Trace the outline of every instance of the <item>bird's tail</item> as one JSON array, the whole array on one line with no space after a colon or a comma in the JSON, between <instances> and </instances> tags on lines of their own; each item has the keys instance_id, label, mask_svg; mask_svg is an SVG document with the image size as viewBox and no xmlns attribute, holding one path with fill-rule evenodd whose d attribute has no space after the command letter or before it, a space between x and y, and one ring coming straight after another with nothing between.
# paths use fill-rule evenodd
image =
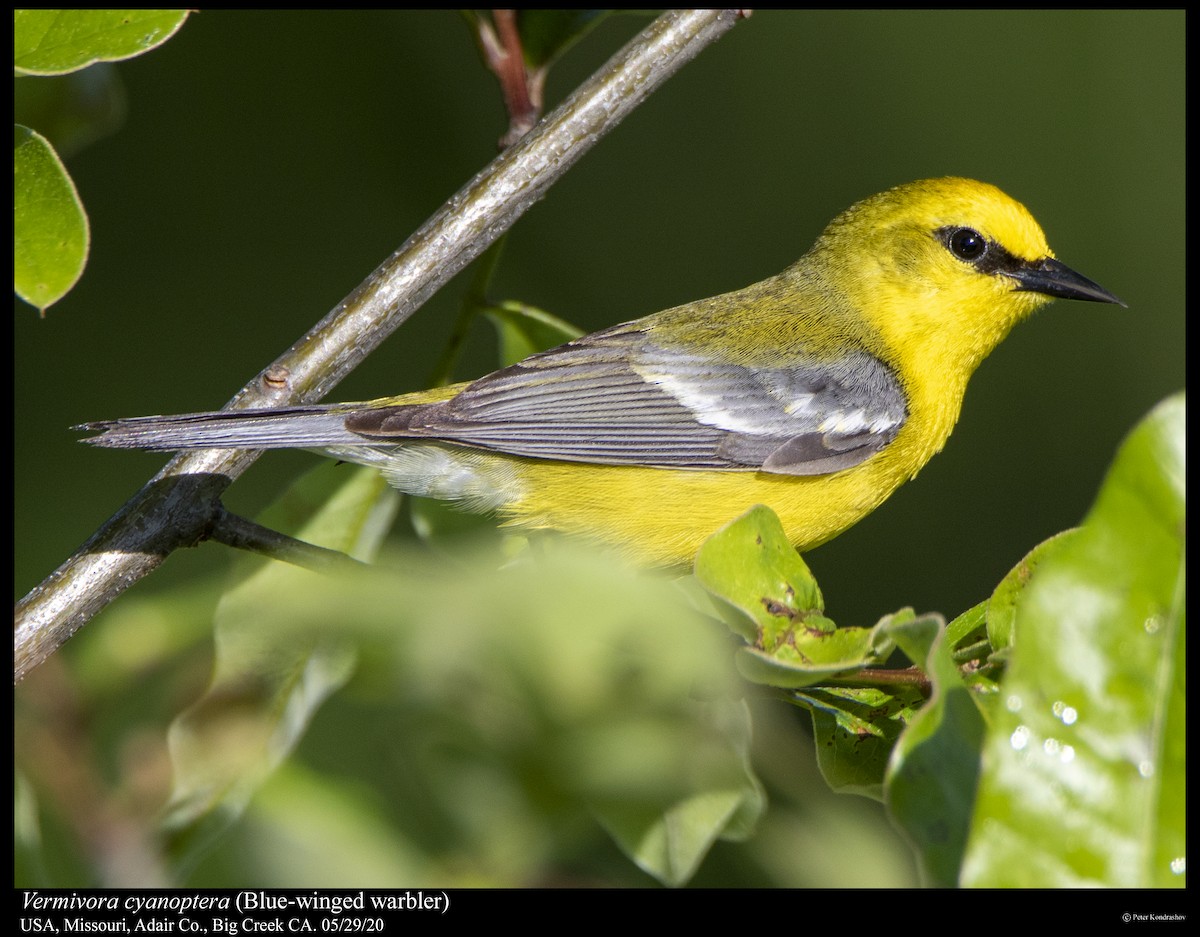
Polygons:
<instances>
[{"instance_id":1,"label":"bird's tail","mask_svg":"<svg viewBox=\"0 0 1200 937\"><path fill-rule=\"evenodd\" d=\"M364 444L364 437L345 429L345 416L355 408L343 404L299 406L258 410L238 410L130 418L81 424L74 429L98 434L82 441L103 447L167 451L202 448L248 449L285 448L312 448L333 445Z\"/></svg>"}]
</instances>

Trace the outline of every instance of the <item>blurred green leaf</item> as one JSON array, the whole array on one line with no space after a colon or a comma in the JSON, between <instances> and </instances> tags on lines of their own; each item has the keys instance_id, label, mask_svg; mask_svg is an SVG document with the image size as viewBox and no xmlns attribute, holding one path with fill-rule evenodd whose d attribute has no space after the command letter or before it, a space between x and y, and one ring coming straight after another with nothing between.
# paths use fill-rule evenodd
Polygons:
<instances>
[{"instance_id":1,"label":"blurred green leaf","mask_svg":"<svg viewBox=\"0 0 1200 937\"><path fill-rule=\"evenodd\" d=\"M331 602L361 629L365 641L387 641L395 679L406 689L399 704L413 713L411 742L423 797L432 799L420 813L448 818L468 840L512 845L488 866L508 884L522 884L548 846L547 833L534 819L540 813L596 816L648 871L670 882L698 862L714 837L744 830L760 796L745 764L747 724L728 715L735 686L720 636L706 621L687 613L673 584L563 541L554 541L550 550L529 552L495 570L482 555L453 564L408 554L396 569L370 575L338 593L304 597L293 616L322 618L321 607ZM669 848L655 850L650 844L660 832ZM710 806L724 797L728 810L712 812Z\"/></svg>"},{"instance_id":2,"label":"blurred green leaf","mask_svg":"<svg viewBox=\"0 0 1200 937\"><path fill-rule=\"evenodd\" d=\"M593 806L602 824L637 865L666 885L684 885L692 876L717 838L742 839L751 833L765 807L765 796L749 764L749 746L751 730L748 712L743 702L722 701L708 706L708 717L716 721L720 730L715 737L723 741L715 759L697 759L696 764L717 771L693 786L698 789L675 802L659 805L649 802L597 802ZM731 744L739 754L738 763L725 757L725 746Z\"/></svg>"},{"instance_id":3,"label":"blurred green leaf","mask_svg":"<svg viewBox=\"0 0 1200 937\"><path fill-rule=\"evenodd\" d=\"M36 128L49 140L61 158L66 159L95 141L115 131L125 117L126 107L124 90L114 65L100 63L93 67L61 76L26 78L14 80L14 116L17 123Z\"/></svg>"},{"instance_id":4,"label":"blurred green leaf","mask_svg":"<svg viewBox=\"0 0 1200 937\"><path fill-rule=\"evenodd\" d=\"M929 615L896 624L889 630L898 647L930 677L934 689L930 698L912 717L891 754L885 787L889 815L906 835L919 858L926 884L951 888L957 881L968 833L980 767L980 755L985 723L953 660L947 632L940 616Z\"/></svg>"},{"instance_id":5,"label":"blurred green leaf","mask_svg":"<svg viewBox=\"0 0 1200 937\"><path fill-rule=\"evenodd\" d=\"M43 312L66 294L81 276L89 251L89 232L88 221L73 182L58 156L45 138L29 128L16 126L14 132L14 289L20 297Z\"/></svg>"},{"instance_id":6,"label":"blurred green leaf","mask_svg":"<svg viewBox=\"0 0 1200 937\"><path fill-rule=\"evenodd\" d=\"M216 610L216 658L212 682L203 697L174 723L168 736L176 780L164 824L175 840L175 858L186 867L213 837L241 814L253 793L301 739L316 709L351 675L355 654L353 645L336 627L315 629L307 633L278 628L270 609L282 597L321 577L304 569L257 557L242 561L238 584L227 591ZM374 555L389 527L400 497L373 469L358 469L348 474L340 465L323 464L300 479L260 519L265 524L313 543L366 559Z\"/></svg>"},{"instance_id":7,"label":"blurred green leaf","mask_svg":"<svg viewBox=\"0 0 1200 937\"><path fill-rule=\"evenodd\" d=\"M97 62L122 60L142 54L165 42L178 30L189 15L187 11L145 10L14 10L14 70L17 75L56 75L80 69Z\"/></svg>"},{"instance_id":8,"label":"blurred green leaf","mask_svg":"<svg viewBox=\"0 0 1200 937\"><path fill-rule=\"evenodd\" d=\"M247 856L257 871L256 884L279 888L395 888L398 882L406 886L444 884L450 874L424 851L407 842L377 799L365 795L360 785L328 771L317 773L289 759L266 781L249 806L240 829L234 834L235 846Z\"/></svg>"},{"instance_id":9,"label":"blurred green leaf","mask_svg":"<svg viewBox=\"0 0 1200 937\"><path fill-rule=\"evenodd\" d=\"M1184 679L1185 398L1181 393L1158 406L1125 440L1082 528L1042 561L1018 601L1011 660L984 747L984 767L961 882L989 887L1159 887L1184 885L1185 686Z\"/></svg>"},{"instance_id":10,"label":"blurred green leaf","mask_svg":"<svg viewBox=\"0 0 1200 937\"><path fill-rule=\"evenodd\" d=\"M638 866L666 884L677 886L686 883L693 875L719 833L741 806L744 794L738 789L708 791L697 794L662 811L651 807L640 810L635 808L615 809L601 814L602 821L623 849Z\"/></svg>"},{"instance_id":11,"label":"blurred green leaf","mask_svg":"<svg viewBox=\"0 0 1200 937\"><path fill-rule=\"evenodd\" d=\"M548 349L583 335L581 329L538 308L514 301L508 301L497 305L486 307L486 314L496 327L500 344L500 357L501 367L513 364L536 352Z\"/></svg>"},{"instance_id":12,"label":"blurred green leaf","mask_svg":"<svg viewBox=\"0 0 1200 937\"><path fill-rule=\"evenodd\" d=\"M545 68L604 19L612 11L606 10L550 10L526 9L518 11L517 23L526 65L532 68Z\"/></svg>"},{"instance_id":13,"label":"blurred green leaf","mask_svg":"<svg viewBox=\"0 0 1200 937\"><path fill-rule=\"evenodd\" d=\"M613 11L607 10L517 10L515 22L525 66L531 72L544 71L560 56ZM482 28L493 30L492 10L463 10L462 13L477 33Z\"/></svg>"},{"instance_id":14,"label":"blurred green leaf","mask_svg":"<svg viewBox=\"0 0 1200 937\"><path fill-rule=\"evenodd\" d=\"M22 860L29 866L37 867L43 879L45 875L42 867L44 863L43 846L39 821L38 797L36 787L25 774L14 766L13 811L14 828L13 833L15 862Z\"/></svg>"},{"instance_id":15,"label":"blurred green leaf","mask_svg":"<svg viewBox=\"0 0 1200 937\"><path fill-rule=\"evenodd\" d=\"M534 882L564 816L605 829L649 873L676 885L692 874L716 838L746 836L762 808L762 794L748 764L749 727L719 630L687 609L673 583L556 540L547 551L528 551L499 569L495 552L461 551L455 562L414 552L389 565L320 578L299 573L268 581L258 572L222 602L216 677L207 695L171 732L178 777L170 821L182 859L192 858L244 811L250 796L305 733L318 704L346 678L346 659L353 653L376 679L384 679L399 728L389 734L391 785L408 791L396 818L394 853L426 871L443 867L440 848L416 835L422 826L440 828L473 859L457 873L473 883L520 885ZM332 519L356 513L353 505L321 512ZM348 738L349 751L370 743Z\"/></svg>"}]
</instances>

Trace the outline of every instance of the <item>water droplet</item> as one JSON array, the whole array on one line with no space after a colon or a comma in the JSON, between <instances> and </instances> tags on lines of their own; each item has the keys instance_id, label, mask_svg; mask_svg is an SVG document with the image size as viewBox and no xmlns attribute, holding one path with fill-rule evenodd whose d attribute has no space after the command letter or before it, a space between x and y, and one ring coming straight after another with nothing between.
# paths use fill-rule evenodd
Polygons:
<instances>
[{"instance_id":1,"label":"water droplet","mask_svg":"<svg viewBox=\"0 0 1200 937\"><path fill-rule=\"evenodd\" d=\"M1024 749L1028 745L1030 737L1030 731L1027 726L1021 725L1014 730L1010 738L1010 743L1014 749L1019 751Z\"/></svg>"},{"instance_id":2,"label":"water droplet","mask_svg":"<svg viewBox=\"0 0 1200 937\"><path fill-rule=\"evenodd\" d=\"M1155 772L1154 763L1148 760L1144 760L1138 763L1138 773L1144 778L1149 778L1153 776Z\"/></svg>"},{"instance_id":3,"label":"water droplet","mask_svg":"<svg viewBox=\"0 0 1200 937\"><path fill-rule=\"evenodd\" d=\"M1181 856L1171 860L1170 867L1173 874L1180 875L1184 874L1186 871L1186 857Z\"/></svg>"},{"instance_id":4,"label":"water droplet","mask_svg":"<svg viewBox=\"0 0 1200 937\"><path fill-rule=\"evenodd\" d=\"M1160 616L1156 615L1153 615L1145 619L1144 624L1145 631L1149 634L1155 634L1162 628L1162 620Z\"/></svg>"},{"instance_id":5,"label":"water droplet","mask_svg":"<svg viewBox=\"0 0 1200 937\"><path fill-rule=\"evenodd\" d=\"M1020 711L1022 707L1022 701L1020 697L1014 694L1007 697L1005 704L1008 711L1015 713Z\"/></svg>"},{"instance_id":6,"label":"water droplet","mask_svg":"<svg viewBox=\"0 0 1200 937\"><path fill-rule=\"evenodd\" d=\"M1052 710L1055 716L1059 718L1064 724L1069 725L1073 724L1078 718L1078 713L1076 709L1062 701L1056 701L1052 706Z\"/></svg>"}]
</instances>

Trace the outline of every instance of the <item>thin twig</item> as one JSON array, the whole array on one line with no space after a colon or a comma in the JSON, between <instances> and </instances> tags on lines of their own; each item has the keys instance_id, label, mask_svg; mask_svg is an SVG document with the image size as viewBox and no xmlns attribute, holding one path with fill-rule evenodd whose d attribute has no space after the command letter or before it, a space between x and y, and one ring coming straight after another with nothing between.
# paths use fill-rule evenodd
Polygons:
<instances>
[{"instance_id":1,"label":"thin twig","mask_svg":"<svg viewBox=\"0 0 1200 937\"><path fill-rule=\"evenodd\" d=\"M550 115L467 184L325 318L237 394L227 409L263 407L320 400L413 312L515 222L587 150L678 69L737 23L740 11L671 11L658 18ZM124 590L157 567L171 550L209 534L222 490L257 458L257 451L200 450L176 456L70 558L18 603L15 613L14 680L18 681Z\"/></svg>"},{"instance_id":2,"label":"thin twig","mask_svg":"<svg viewBox=\"0 0 1200 937\"><path fill-rule=\"evenodd\" d=\"M264 556L317 572L330 572L347 569L360 568L366 565L345 553L308 543L269 528L222 508L210 534L210 539L235 548L257 553Z\"/></svg>"},{"instance_id":3,"label":"thin twig","mask_svg":"<svg viewBox=\"0 0 1200 937\"><path fill-rule=\"evenodd\" d=\"M877 687L881 688L910 687L918 690L923 696L928 697L932 692L932 683L928 675L915 666L903 669L865 668L827 678L824 682L830 685L857 687Z\"/></svg>"},{"instance_id":4,"label":"thin twig","mask_svg":"<svg viewBox=\"0 0 1200 937\"><path fill-rule=\"evenodd\" d=\"M499 142L501 147L511 146L535 125L542 109L541 82L532 82L525 61L516 18L517 10L498 9L491 12L494 25L481 18L478 23L478 34L487 64L499 81L510 122L508 130Z\"/></svg>"}]
</instances>

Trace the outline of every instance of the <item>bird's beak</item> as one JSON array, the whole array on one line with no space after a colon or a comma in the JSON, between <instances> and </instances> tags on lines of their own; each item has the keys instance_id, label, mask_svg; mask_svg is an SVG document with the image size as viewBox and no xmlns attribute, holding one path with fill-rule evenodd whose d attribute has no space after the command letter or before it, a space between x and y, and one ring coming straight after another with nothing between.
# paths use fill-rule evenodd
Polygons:
<instances>
[{"instance_id":1,"label":"bird's beak","mask_svg":"<svg viewBox=\"0 0 1200 937\"><path fill-rule=\"evenodd\" d=\"M1017 281L1016 291L1030 291L1061 298L1110 303L1126 306L1124 302L1107 290L1053 258L1044 258L1038 261L1026 262L1014 269L1003 271L1006 275Z\"/></svg>"}]
</instances>

